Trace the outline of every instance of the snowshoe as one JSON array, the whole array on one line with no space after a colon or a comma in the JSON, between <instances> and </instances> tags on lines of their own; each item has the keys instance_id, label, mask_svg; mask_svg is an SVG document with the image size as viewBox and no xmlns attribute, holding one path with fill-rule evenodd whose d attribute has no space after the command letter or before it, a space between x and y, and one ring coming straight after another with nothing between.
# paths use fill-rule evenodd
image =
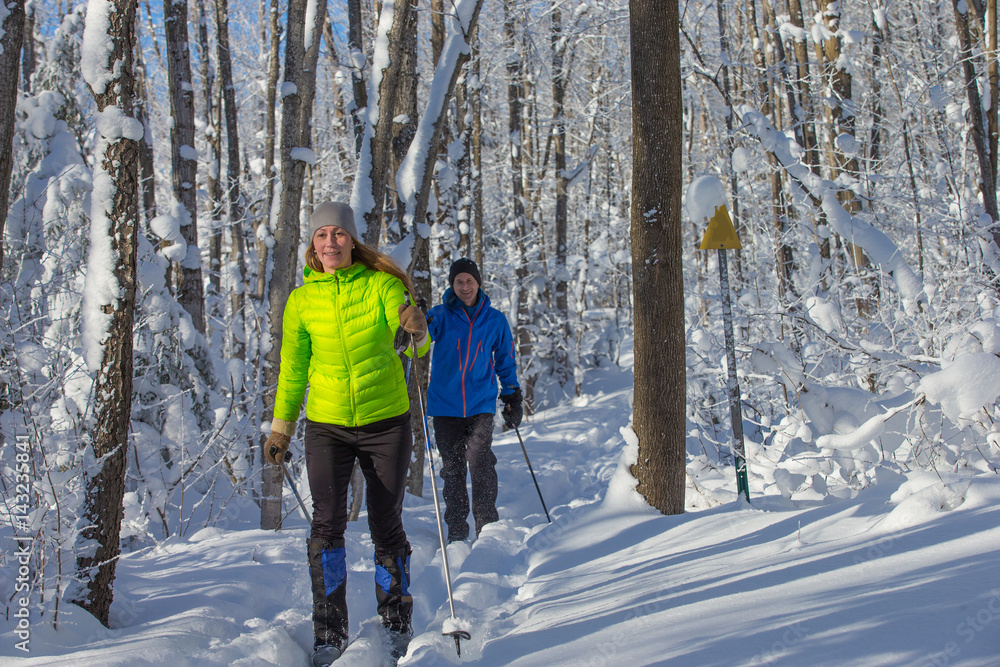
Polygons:
<instances>
[{"instance_id":1,"label":"snowshoe","mask_svg":"<svg viewBox=\"0 0 1000 667\"><path fill-rule=\"evenodd\" d=\"M342 655L343 651L339 646L332 644L323 645L316 648L312 656L312 667L328 667Z\"/></svg>"},{"instance_id":2,"label":"snowshoe","mask_svg":"<svg viewBox=\"0 0 1000 667\"><path fill-rule=\"evenodd\" d=\"M389 642L390 654L393 660L397 661L401 658L406 655L409 643L412 637L411 633L387 630L388 642Z\"/></svg>"}]
</instances>

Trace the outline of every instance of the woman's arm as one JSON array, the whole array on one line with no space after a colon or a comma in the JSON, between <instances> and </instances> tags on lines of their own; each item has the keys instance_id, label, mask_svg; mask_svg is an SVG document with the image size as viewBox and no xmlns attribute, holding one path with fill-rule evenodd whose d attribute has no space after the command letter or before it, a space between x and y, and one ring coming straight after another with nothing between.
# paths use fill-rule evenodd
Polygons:
<instances>
[{"instance_id":1,"label":"woman's arm","mask_svg":"<svg viewBox=\"0 0 1000 667\"><path fill-rule=\"evenodd\" d=\"M283 314L280 369L275 398L274 418L294 423L298 418L308 379L308 372L311 355L311 341L302 321L297 290L290 295Z\"/></svg>"}]
</instances>

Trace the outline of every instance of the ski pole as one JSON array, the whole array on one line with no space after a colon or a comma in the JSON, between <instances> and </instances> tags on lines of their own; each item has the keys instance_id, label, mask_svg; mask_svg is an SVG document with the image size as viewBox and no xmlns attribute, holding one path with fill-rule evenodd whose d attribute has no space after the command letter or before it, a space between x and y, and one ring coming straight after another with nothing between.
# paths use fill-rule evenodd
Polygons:
<instances>
[{"instance_id":1,"label":"ski pole","mask_svg":"<svg viewBox=\"0 0 1000 667\"><path fill-rule=\"evenodd\" d=\"M521 448L530 472L548 522L552 523L538 483L530 461L522 438L517 427L515 425L514 429L520 442Z\"/></svg>"},{"instance_id":2,"label":"ski pole","mask_svg":"<svg viewBox=\"0 0 1000 667\"><path fill-rule=\"evenodd\" d=\"M411 362L416 382L417 392L421 415L421 419L427 450L435 511L443 562L451 619L456 620L450 572L440 508L438 499L433 452L429 441L428 434L426 414L423 407L419 376L416 371L417 348L415 336L411 332L410 336L413 353ZM457 629L450 632L443 632L443 636L452 636L455 642L457 654L461 656L460 639L470 640L472 635L462 629Z\"/></svg>"},{"instance_id":3,"label":"ski pole","mask_svg":"<svg viewBox=\"0 0 1000 667\"><path fill-rule=\"evenodd\" d=\"M292 457L291 452L286 450L283 460L280 463L283 473L308 523L312 521L310 516L291 476L285 465L285 461L289 461ZM277 451L277 447L272 447L271 453L272 457Z\"/></svg>"}]
</instances>

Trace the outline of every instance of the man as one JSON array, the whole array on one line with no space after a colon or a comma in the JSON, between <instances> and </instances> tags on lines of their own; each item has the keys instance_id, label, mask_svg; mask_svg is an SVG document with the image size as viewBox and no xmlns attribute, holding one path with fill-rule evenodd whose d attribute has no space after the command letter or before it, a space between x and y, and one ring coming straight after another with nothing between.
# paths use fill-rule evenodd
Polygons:
<instances>
[{"instance_id":1,"label":"man","mask_svg":"<svg viewBox=\"0 0 1000 667\"><path fill-rule=\"evenodd\" d=\"M444 481L445 516L449 542L465 540L469 534L469 499L466 487L466 470L472 474L472 510L477 537L485 525L498 519L496 504L498 485L495 465L497 460L491 449L497 395L505 405L503 412L504 421L511 428L519 426L523 415L522 396L516 376L513 339L508 322L501 312L491 307L489 298L481 288L482 278L477 265L471 259L463 258L452 263L449 274L449 287L443 297L443 303L428 312L428 330L434 345L426 411L433 418L435 437L442 461L441 477Z\"/></svg>"}]
</instances>

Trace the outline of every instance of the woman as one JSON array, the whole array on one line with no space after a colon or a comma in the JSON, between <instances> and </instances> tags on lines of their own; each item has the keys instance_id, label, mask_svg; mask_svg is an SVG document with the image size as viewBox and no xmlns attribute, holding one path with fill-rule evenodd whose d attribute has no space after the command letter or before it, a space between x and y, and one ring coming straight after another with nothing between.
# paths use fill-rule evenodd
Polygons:
<instances>
[{"instance_id":1,"label":"woman","mask_svg":"<svg viewBox=\"0 0 1000 667\"><path fill-rule=\"evenodd\" d=\"M429 346L426 321L420 309L404 305L404 292L413 290L406 274L388 257L358 242L353 210L345 203L325 202L316 208L309 222L310 245L305 254L304 285L292 291L284 310L280 369L270 435L265 445L265 457L272 465L284 460L308 382L304 447L314 510L308 552L313 594L314 667L325 667L340 656L348 641L345 539L348 485L356 458L366 478L369 528L375 548L375 588L379 612L398 652L403 653L411 632L412 599L408 592L410 547L402 525L401 509L412 444L407 392L402 366L392 344L398 326L414 335L421 355Z\"/></svg>"}]
</instances>

